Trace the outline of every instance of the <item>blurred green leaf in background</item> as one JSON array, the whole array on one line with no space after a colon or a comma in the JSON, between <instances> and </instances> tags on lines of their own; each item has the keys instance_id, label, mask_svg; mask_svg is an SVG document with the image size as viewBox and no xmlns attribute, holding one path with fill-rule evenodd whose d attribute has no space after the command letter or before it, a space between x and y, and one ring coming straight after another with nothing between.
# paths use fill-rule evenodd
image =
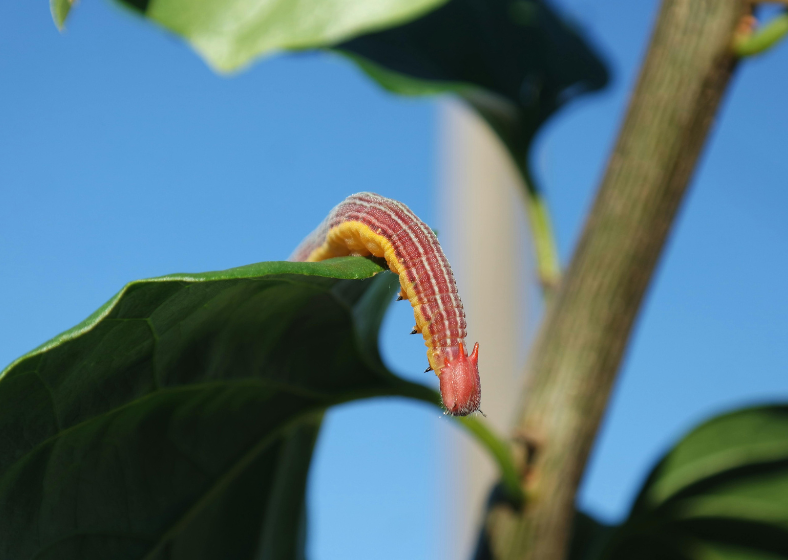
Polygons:
<instances>
[{"instance_id":1,"label":"blurred green leaf in background","mask_svg":"<svg viewBox=\"0 0 788 560\"><path fill-rule=\"evenodd\" d=\"M298 50L322 47L361 33L383 28L417 17L441 4L444 0L378 0L371 2L358 0L233 0L117 0L165 28L181 36L215 69L222 72L234 71L248 65L257 57L283 50Z\"/></svg>"},{"instance_id":2,"label":"blurred green leaf in background","mask_svg":"<svg viewBox=\"0 0 788 560\"><path fill-rule=\"evenodd\" d=\"M451 91L460 94L482 115L501 138L524 177L528 177L527 154L538 128L559 108L584 93L604 88L608 81L608 71L604 63L578 29L563 19L544 0L453 0L425 16L397 27L361 36L336 46L341 51L348 53L370 76L387 89L401 94L427 94L439 91Z\"/></svg>"},{"instance_id":3,"label":"blurred green leaf in background","mask_svg":"<svg viewBox=\"0 0 788 560\"><path fill-rule=\"evenodd\" d=\"M562 106L582 94L604 88L610 76L604 62L579 29L557 13L546 0L343 0L154 0L116 0L186 40L214 68L220 71L238 70L258 58L278 51L329 48L347 55L385 89L410 96L456 91L472 104L497 132L522 171L526 166L528 149L540 125ZM52 13L57 27L62 27L71 5L69 0L52 0Z\"/></svg>"},{"instance_id":4,"label":"blurred green leaf in background","mask_svg":"<svg viewBox=\"0 0 788 560\"><path fill-rule=\"evenodd\" d=\"M688 434L655 467L642 488L627 520L615 529L601 525L593 527L587 522L578 522L577 537L585 541L584 555L577 555L573 560L675 559L680 560L771 560L788 557L788 405L773 405L746 409L722 415L706 422Z\"/></svg>"}]
</instances>

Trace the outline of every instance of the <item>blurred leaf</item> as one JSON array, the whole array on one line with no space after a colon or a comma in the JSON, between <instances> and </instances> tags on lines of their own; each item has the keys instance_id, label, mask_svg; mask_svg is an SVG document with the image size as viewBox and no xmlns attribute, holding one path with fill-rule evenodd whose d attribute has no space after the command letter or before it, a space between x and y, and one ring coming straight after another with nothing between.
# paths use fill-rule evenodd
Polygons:
<instances>
[{"instance_id":1,"label":"blurred leaf","mask_svg":"<svg viewBox=\"0 0 788 560\"><path fill-rule=\"evenodd\" d=\"M55 24L59 30L62 30L66 19L72 6L72 0L50 0L50 11Z\"/></svg>"},{"instance_id":2,"label":"blurred leaf","mask_svg":"<svg viewBox=\"0 0 788 560\"><path fill-rule=\"evenodd\" d=\"M187 40L217 71L231 71L243 67L261 55L282 50L332 48L352 59L371 77L388 90L412 96L452 91L462 96L483 116L505 144L530 188L534 186L528 174L526 156L537 130L555 111L579 95L605 87L609 74L603 61L578 29L559 16L546 0L448 0L319 0L116 0ZM69 8L69 0L51 0L54 20L61 27Z\"/></svg>"},{"instance_id":3,"label":"blurred leaf","mask_svg":"<svg viewBox=\"0 0 788 560\"><path fill-rule=\"evenodd\" d=\"M357 61L365 72L387 89L402 94L429 94L441 91L452 91L460 94L484 117L500 137L527 178L527 153L538 128L559 108L581 94L604 87L608 80L607 67L577 29L565 21L543 0L452 0L439 9L401 26L357 37L335 47Z\"/></svg>"},{"instance_id":4,"label":"blurred leaf","mask_svg":"<svg viewBox=\"0 0 788 560\"><path fill-rule=\"evenodd\" d=\"M788 406L770 406L742 410L717 417L705 423L686 436L658 465L649 477L637 500L635 509L645 508L653 509L668 502L701 493L706 494L731 481L739 481L750 474L760 474L764 468L769 469L775 465L780 471L786 466L781 463L788 461Z\"/></svg>"},{"instance_id":5,"label":"blurred leaf","mask_svg":"<svg viewBox=\"0 0 788 560\"><path fill-rule=\"evenodd\" d=\"M396 378L384 368L377 350L377 333L383 312L399 289L396 277L371 260L351 257L318 263L262 263L220 272L173 275L130 283L87 320L14 362L0 376L0 559L211 559L291 558L303 556L305 480L322 413L330 405L365 396L406 395L432 401L434 391Z\"/></svg>"},{"instance_id":6,"label":"blurred leaf","mask_svg":"<svg viewBox=\"0 0 788 560\"><path fill-rule=\"evenodd\" d=\"M713 543L703 542L705 543L695 543L695 547L696 557L705 560L780 560L785 558L784 556L758 552L733 546L729 546Z\"/></svg>"},{"instance_id":7,"label":"blurred leaf","mask_svg":"<svg viewBox=\"0 0 788 560\"><path fill-rule=\"evenodd\" d=\"M690 560L763 560L788 557L788 406L776 405L741 410L712 419L694 430L663 458L647 479L627 521L613 532L610 542L599 558L607 560L622 560L626 558L645 558L658 542Z\"/></svg>"},{"instance_id":8,"label":"blurred leaf","mask_svg":"<svg viewBox=\"0 0 788 560\"><path fill-rule=\"evenodd\" d=\"M678 523L678 529L691 536L698 541L716 546L718 551L726 550L733 551L745 558L744 554L751 554L750 558L769 557L788 558L788 530L773 524L743 519L709 516L691 519Z\"/></svg>"},{"instance_id":9,"label":"blurred leaf","mask_svg":"<svg viewBox=\"0 0 788 560\"><path fill-rule=\"evenodd\" d=\"M220 71L232 71L247 65L259 56L281 50L320 48L346 39L354 35L402 23L438 6L446 0L170 0L118 0L187 40L196 51L214 68Z\"/></svg>"},{"instance_id":10,"label":"blurred leaf","mask_svg":"<svg viewBox=\"0 0 788 560\"><path fill-rule=\"evenodd\" d=\"M603 549L612 532L614 527L601 523L592 516L581 511L577 511L574 520L568 560L591 560L597 558L599 554Z\"/></svg>"},{"instance_id":11,"label":"blurred leaf","mask_svg":"<svg viewBox=\"0 0 788 560\"><path fill-rule=\"evenodd\" d=\"M464 97L489 123L507 147L531 188L526 159L531 142L540 126L558 109L581 94L603 88L609 80L606 65L577 28L559 16L546 0L448 0L321 0L117 0L187 40L216 70L231 71L243 67L261 55L282 50L299 50L331 47L348 56L384 88L401 94L420 95L452 91ZM50 0L55 21L61 27L70 6L69 0Z\"/></svg>"}]
</instances>

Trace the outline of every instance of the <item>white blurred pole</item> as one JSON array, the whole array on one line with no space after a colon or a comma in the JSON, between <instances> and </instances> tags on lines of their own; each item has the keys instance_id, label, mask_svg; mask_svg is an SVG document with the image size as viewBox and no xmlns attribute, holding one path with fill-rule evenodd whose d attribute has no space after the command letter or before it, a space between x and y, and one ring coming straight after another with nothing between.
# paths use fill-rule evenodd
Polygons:
<instances>
[{"instance_id":1,"label":"white blurred pole","mask_svg":"<svg viewBox=\"0 0 788 560\"><path fill-rule=\"evenodd\" d=\"M519 395L527 335L526 298L533 281L522 196L514 167L499 141L480 118L459 102L447 102L441 106L441 178L438 191L439 238L453 268L465 309L468 323L468 345L479 342L482 391L481 407L487 416L486 421L503 434L508 434ZM441 555L452 560L469 558L476 541L483 504L496 477L496 469L484 451L468 438L447 427L442 430L444 484L441 490L444 498L439 509L444 512L442 541Z\"/></svg>"}]
</instances>

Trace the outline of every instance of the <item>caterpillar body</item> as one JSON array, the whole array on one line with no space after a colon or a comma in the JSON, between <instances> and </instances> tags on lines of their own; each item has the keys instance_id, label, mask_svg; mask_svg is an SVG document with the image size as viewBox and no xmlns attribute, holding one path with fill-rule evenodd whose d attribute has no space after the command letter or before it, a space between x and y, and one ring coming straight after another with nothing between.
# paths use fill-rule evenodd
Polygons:
<instances>
[{"instance_id":1,"label":"caterpillar body","mask_svg":"<svg viewBox=\"0 0 788 560\"><path fill-rule=\"evenodd\" d=\"M289 259L293 261L317 261L350 255L383 257L392 271L399 276L401 289L400 299L407 298L413 307L416 323L413 333L422 333L426 345L430 368L439 376L441 396L446 410L454 416L464 416L479 410L481 396L478 366L478 342L469 356L466 352L466 318L451 269L434 232L403 203L371 193L364 192L350 196L335 207L321 225L301 243Z\"/></svg>"}]
</instances>

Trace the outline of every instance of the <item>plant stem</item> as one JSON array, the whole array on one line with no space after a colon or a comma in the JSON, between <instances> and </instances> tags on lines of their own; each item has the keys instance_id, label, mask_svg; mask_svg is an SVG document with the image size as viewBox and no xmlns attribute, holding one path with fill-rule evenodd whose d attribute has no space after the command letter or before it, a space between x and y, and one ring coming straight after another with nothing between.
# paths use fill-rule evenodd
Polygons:
<instances>
[{"instance_id":1,"label":"plant stem","mask_svg":"<svg viewBox=\"0 0 788 560\"><path fill-rule=\"evenodd\" d=\"M488 510L482 540L498 560L562 560L566 553L574 510L575 493L642 300L736 62L731 46L736 25L750 12L751 0L664 0L652 38L650 47L608 168L572 260L547 311L528 364L530 384L518 416L516 433L535 448L521 483L528 500L524 509L499 504Z\"/></svg>"},{"instance_id":2,"label":"plant stem","mask_svg":"<svg viewBox=\"0 0 788 560\"><path fill-rule=\"evenodd\" d=\"M455 417L457 422L465 428L490 454L497 464L500 471L502 484L509 498L516 504L521 504L524 499L524 494L520 484L520 478L515 461L513 457L512 450L507 441L493 432L486 422L475 416Z\"/></svg>"},{"instance_id":3,"label":"plant stem","mask_svg":"<svg viewBox=\"0 0 788 560\"><path fill-rule=\"evenodd\" d=\"M525 193L525 205L534 246L538 277L545 297L549 299L557 287L560 280L560 264L555 236L546 202L541 192L534 183L531 174L523 172L521 176L526 184Z\"/></svg>"},{"instance_id":4,"label":"plant stem","mask_svg":"<svg viewBox=\"0 0 788 560\"><path fill-rule=\"evenodd\" d=\"M518 504L523 501L523 493L520 484L520 479L511 448L506 440L495 433L486 422L477 416L455 417L450 417L463 427L482 447L486 449L498 466L504 490L513 503ZM422 401L433 405L443 410L440 394L433 390L423 385L399 379L394 386L374 394L354 395L352 399L373 396L386 396L397 395Z\"/></svg>"},{"instance_id":5,"label":"plant stem","mask_svg":"<svg viewBox=\"0 0 788 560\"><path fill-rule=\"evenodd\" d=\"M737 56L742 57L748 57L763 53L770 49L774 46L788 34L788 12L784 12L774 18L752 34L745 34L734 39L734 51Z\"/></svg>"}]
</instances>

